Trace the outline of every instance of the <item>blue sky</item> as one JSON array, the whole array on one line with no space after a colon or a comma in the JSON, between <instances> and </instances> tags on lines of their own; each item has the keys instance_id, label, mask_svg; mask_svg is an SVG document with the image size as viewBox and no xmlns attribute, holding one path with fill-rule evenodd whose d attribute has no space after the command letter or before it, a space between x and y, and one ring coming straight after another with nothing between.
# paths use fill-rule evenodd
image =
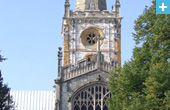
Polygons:
<instances>
[{"instance_id":1,"label":"blue sky","mask_svg":"<svg viewBox=\"0 0 170 110\"><path fill-rule=\"evenodd\" d=\"M58 47L62 45L62 37L61 33L62 23L62 18L64 14L64 0L0 0L0 50L2 50L0 54L9 59L0 64L0 68L2 72L5 84L6 82L12 90L53 90L54 80L57 76L57 55ZM145 7L145 5L150 6L151 4L151 0L120 0L121 4L121 14L123 18L122 23L122 64L131 58L133 49L135 44L133 40L132 35L134 24L134 20L136 20L139 15L142 14ZM107 0L107 4L109 12L111 10L111 6L115 4L115 0ZM70 0L71 8L73 10L75 10L75 4L76 0Z\"/></svg>"}]
</instances>

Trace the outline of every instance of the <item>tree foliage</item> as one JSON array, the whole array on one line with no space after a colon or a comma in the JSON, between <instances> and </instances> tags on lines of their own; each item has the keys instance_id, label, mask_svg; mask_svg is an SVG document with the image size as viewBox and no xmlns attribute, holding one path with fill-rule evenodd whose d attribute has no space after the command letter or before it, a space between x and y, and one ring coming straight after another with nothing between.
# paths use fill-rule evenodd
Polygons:
<instances>
[{"instance_id":1,"label":"tree foliage","mask_svg":"<svg viewBox=\"0 0 170 110\"><path fill-rule=\"evenodd\" d=\"M2 56L0 54L0 62L4 61L3 60Z\"/></svg>"},{"instance_id":2,"label":"tree foliage","mask_svg":"<svg viewBox=\"0 0 170 110\"><path fill-rule=\"evenodd\" d=\"M136 47L135 47L133 52L133 56L130 61L126 62L122 68L118 68L113 71L110 76L109 83L110 89L112 96L110 100L108 100L109 109L112 110L170 110L170 15L156 15L156 0L152 0L153 4L150 8L145 8L144 13L138 17L138 18L135 22L135 28L134 26L135 33L132 34L136 43Z\"/></svg>"},{"instance_id":3,"label":"tree foliage","mask_svg":"<svg viewBox=\"0 0 170 110\"><path fill-rule=\"evenodd\" d=\"M2 75L0 70L0 110L14 110L14 108L12 98L10 95L10 88L5 84L3 84L3 80ZM6 59L2 58L1 54L0 56L0 62L2 62L4 60Z\"/></svg>"},{"instance_id":4,"label":"tree foliage","mask_svg":"<svg viewBox=\"0 0 170 110\"><path fill-rule=\"evenodd\" d=\"M4 57L0 55L0 62L1 62L5 60L6 60L6 58L2 58Z\"/></svg>"}]
</instances>

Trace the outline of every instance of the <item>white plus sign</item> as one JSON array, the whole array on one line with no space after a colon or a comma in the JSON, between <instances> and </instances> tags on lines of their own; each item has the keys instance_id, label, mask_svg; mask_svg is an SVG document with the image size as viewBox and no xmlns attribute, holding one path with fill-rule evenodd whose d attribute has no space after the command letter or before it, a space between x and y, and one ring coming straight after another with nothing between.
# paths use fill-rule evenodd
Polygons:
<instances>
[{"instance_id":1,"label":"white plus sign","mask_svg":"<svg viewBox=\"0 0 170 110\"><path fill-rule=\"evenodd\" d=\"M158 7L163 9L161 10L164 11L164 8L167 8L167 6L164 6L164 3L161 4L163 5Z\"/></svg>"}]
</instances>

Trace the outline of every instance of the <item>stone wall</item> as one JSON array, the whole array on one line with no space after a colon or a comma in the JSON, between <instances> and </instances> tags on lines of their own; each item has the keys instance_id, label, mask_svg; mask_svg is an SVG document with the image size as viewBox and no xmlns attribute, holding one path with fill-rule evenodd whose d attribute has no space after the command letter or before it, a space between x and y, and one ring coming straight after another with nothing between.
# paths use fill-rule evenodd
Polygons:
<instances>
[{"instance_id":1,"label":"stone wall","mask_svg":"<svg viewBox=\"0 0 170 110\"><path fill-rule=\"evenodd\" d=\"M61 110L72 110L71 108L72 106L71 97L74 93L75 92L80 88L86 85L87 84L89 84L93 82L93 83L99 80L97 78L100 73L101 77L101 81L99 82L107 82L109 75L107 72L102 72L101 70L98 74L98 71L92 71L87 74L81 76L77 78L74 78L63 83L62 86L62 100L61 105L62 103Z\"/></svg>"},{"instance_id":2,"label":"stone wall","mask_svg":"<svg viewBox=\"0 0 170 110\"><path fill-rule=\"evenodd\" d=\"M63 51L64 49L63 54L63 65L67 65L70 64L70 54L69 45L69 41L68 40L64 40L63 43Z\"/></svg>"},{"instance_id":3,"label":"stone wall","mask_svg":"<svg viewBox=\"0 0 170 110\"><path fill-rule=\"evenodd\" d=\"M84 30L90 28L90 27L97 28L101 29L101 30L103 34L104 39L105 38L102 42L100 48L103 55L104 53L104 57L107 62L110 62L112 58L113 60L115 57L114 51L117 51L117 49L121 49L119 48L116 49L116 42L114 40L116 32L116 29L114 28L114 24L110 23L108 24L104 23L100 23L92 24L85 23L83 24L76 24L75 29L76 31L71 30L71 33L76 33L71 36L71 39L75 39L70 42L70 51L71 49L70 54L70 63L76 64L77 62L78 61L82 59L88 54L95 54L97 51L97 45L93 48L89 48L83 45L83 43L81 41L82 35L83 37L82 33ZM75 51L74 54L72 51Z\"/></svg>"},{"instance_id":4,"label":"stone wall","mask_svg":"<svg viewBox=\"0 0 170 110\"><path fill-rule=\"evenodd\" d=\"M120 66L121 66L121 38L119 38L116 43L116 53L115 57L116 55L115 60L118 61Z\"/></svg>"}]
</instances>

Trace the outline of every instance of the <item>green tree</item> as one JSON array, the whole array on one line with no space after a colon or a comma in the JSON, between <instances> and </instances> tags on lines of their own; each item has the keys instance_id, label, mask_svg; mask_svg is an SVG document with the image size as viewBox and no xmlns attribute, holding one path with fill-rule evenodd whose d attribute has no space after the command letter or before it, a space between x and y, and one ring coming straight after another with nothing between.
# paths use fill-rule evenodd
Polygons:
<instances>
[{"instance_id":1,"label":"green tree","mask_svg":"<svg viewBox=\"0 0 170 110\"><path fill-rule=\"evenodd\" d=\"M110 110L170 110L170 15L156 15L156 0L152 0L153 5L148 8L146 7L143 14L139 16L135 23L133 36L136 43L136 47L135 47L133 52L133 56L130 61L126 62L122 68L118 68L113 71L110 76L109 83L110 89L112 96L110 100L108 100L108 105Z\"/></svg>"},{"instance_id":2,"label":"green tree","mask_svg":"<svg viewBox=\"0 0 170 110\"><path fill-rule=\"evenodd\" d=\"M10 93L10 88L6 85L8 84L3 84L3 80L2 75L0 70L0 110L14 110L13 101L12 100L12 96L11 98L9 91ZM6 59L4 58L0 55L0 62L1 62Z\"/></svg>"}]
</instances>

